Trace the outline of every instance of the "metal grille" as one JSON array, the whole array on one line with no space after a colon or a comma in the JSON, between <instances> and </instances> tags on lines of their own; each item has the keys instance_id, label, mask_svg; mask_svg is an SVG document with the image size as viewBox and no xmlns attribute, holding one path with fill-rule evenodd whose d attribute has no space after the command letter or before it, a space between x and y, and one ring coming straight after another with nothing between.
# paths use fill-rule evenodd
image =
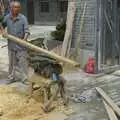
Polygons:
<instances>
[{"instance_id":1,"label":"metal grille","mask_svg":"<svg viewBox=\"0 0 120 120\"><path fill-rule=\"evenodd\" d=\"M87 0L77 0L76 5L76 13L74 22L74 26L75 28L73 30L73 46L75 46L77 47L78 45L76 46L77 43L76 41L80 41L79 46L80 49L86 49L91 50L95 48L96 32L96 19L97 9L96 11L97 7L96 0L91 1ZM85 6L86 3L86 8L84 8ZM84 16L83 14L84 12Z\"/></svg>"},{"instance_id":2,"label":"metal grille","mask_svg":"<svg viewBox=\"0 0 120 120\"><path fill-rule=\"evenodd\" d=\"M95 26L95 17L94 16L92 17L88 16L90 17L84 17L84 25L83 29L81 33L80 40L81 38L80 44L80 48L83 49L91 49L89 50L94 49L94 45L96 38L96 33L95 29L96 31Z\"/></svg>"},{"instance_id":3,"label":"metal grille","mask_svg":"<svg viewBox=\"0 0 120 120\"><path fill-rule=\"evenodd\" d=\"M102 33L101 46L102 50L101 48L101 64L114 65L119 64L120 58L120 48L119 31L119 10L118 6L120 5L116 4L119 2L116 0L102 0L103 9L102 12L103 24L101 25L103 25L102 29L103 29ZM109 63L107 62L108 60L109 62Z\"/></svg>"},{"instance_id":4,"label":"metal grille","mask_svg":"<svg viewBox=\"0 0 120 120\"><path fill-rule=\"evenodd\" d=\"M105 0L102 2L103 6L103 12L102 10L103 14L102 12L103 16L103 26L102 30L103 28L103 32L102 35L103 33L103 38L102 38L103 40L101 41L102 45L101 43L102 51L101 49L102 53L102 61L104 65L106 57L108 57L112 55L112 45L113 33L113 1L111 0ZM111 48L111 49L107 49L110 48Z\"/></svg>"},{"instance_id":5,"label":"metal grille","mask_svg":"<svg viewBox=\"0 0 120 120\"><path fill-rule=\"evenodd\" d=\"M101 69L106 66L111 65L109 66L118 65L120 62L120 39L119 41L120 35L119 36L120 30L120 5L119 0L76 0L76 13L74 22L73 33L72 40L73 38L72 48L80 46L79 47L79 51L80 49L85 50L90 50L94 51L97 65ZM86 7L84 16L83 17L84 10L84 6L86 2ZM81 42L78 44L77 40ZM107 62L110 61L109 63Z\"/></svg>"}]
</instances>

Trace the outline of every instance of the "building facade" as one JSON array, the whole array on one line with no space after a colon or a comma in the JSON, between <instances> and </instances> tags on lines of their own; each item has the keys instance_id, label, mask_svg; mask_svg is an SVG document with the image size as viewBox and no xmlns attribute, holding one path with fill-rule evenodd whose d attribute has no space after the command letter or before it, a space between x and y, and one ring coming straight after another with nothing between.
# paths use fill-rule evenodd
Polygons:
<instances>
[{"instance_id":1,"label":"building facade","mask_svg":"<svg viewBox=\"0 0 120 120\"><path fill-rule=\"evenodd\" d=\"M28 18L30 22L30 23L34 24L32 23L39 25L55 25L62 20L66 19L67 9L68 1L66 0L33 0L35 1L31 0L27 0L27 12Z\"/></svg>"}]
</instances>

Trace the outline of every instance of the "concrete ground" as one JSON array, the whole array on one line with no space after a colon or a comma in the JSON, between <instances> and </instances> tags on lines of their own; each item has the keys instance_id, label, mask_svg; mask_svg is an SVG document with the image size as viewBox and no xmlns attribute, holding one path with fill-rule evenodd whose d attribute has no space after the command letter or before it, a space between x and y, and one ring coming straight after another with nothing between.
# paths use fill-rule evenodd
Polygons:
<instances>
[{"instance_id":1,"label":"concrete ground","mask_svg":"<svg viewBox=\"0 0 120 120\"><path fill-rule=\"evenodd\" d=\"M64 77L67 81L66 86L67 92L69 95L72 102L72 105L76 112L75 114L71 116L68 120L108 120L107 112L106 111L98 93L96 92L95 87L99 87L103 89L115 103L119 106L120 106L120 87L119 89L120 83L120 70L118 70L111 74L103 74L99 76L95 75L90 75L81 71L73 71L69 73L64 75Z\"/></svg>"}]
</instances>

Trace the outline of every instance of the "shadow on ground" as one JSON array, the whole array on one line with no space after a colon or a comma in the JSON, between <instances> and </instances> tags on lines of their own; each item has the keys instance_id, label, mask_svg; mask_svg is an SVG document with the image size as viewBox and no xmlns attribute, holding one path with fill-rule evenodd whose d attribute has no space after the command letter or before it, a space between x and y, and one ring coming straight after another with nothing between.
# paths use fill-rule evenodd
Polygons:
<instances>
[{"instance_id":1,"label":"shadow on ground","mask_svg":"<svg viewBox=\"0 0 120 120\"><path fill-rule=\"evenodd\" d=\"M7 78L8 74L6 71L1 71L0 69L0 79L4 79Z\"/></svg>"}]
</instances>

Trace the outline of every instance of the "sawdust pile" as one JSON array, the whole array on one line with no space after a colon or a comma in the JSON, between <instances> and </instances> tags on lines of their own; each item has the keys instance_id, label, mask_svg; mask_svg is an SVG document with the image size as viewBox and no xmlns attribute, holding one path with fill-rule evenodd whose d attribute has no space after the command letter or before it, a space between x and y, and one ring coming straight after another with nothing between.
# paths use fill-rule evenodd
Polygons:
<instances>
[{"instance_id":1,"label":"sawdust pile","mask_svg":"<svg viewBox=\"0 0 120 120\"><path fill-rule=\"evenodd\" d=\"M41 104L33 99L32 98L28 104L27 100L27 96L24 94L20 93L13 87L12 87L5 85L1 85L0 88L0 119L3 120L49 120L49 114L50 114L52 113L46 114L45 114L41 107ZM55 106L59 106L58 108L51 112L59 111L63 111L61 112L65 111L67 112L63 106L62 104L61 106L61 102L56 103L58 102L54 103Z\"/></svg>"},{"instance_id":2,"label":"sawdust pile","mask_svg":"<svg viewBox=\"0 0 120 120\"><path fill-rule=\"evenodd\" d=\"M3 85L5 86L1 85L3 86L0 86L0 115L1 115L0 119L5 120L33 120L38 119L35 117L39 117L44 118L45 115L42 109L41 108L40 103L39 103L34 100L31 100L28 104L27 101L27 96L16 91L15 88L7 86Z\"/></svg>"}]
</instances>

